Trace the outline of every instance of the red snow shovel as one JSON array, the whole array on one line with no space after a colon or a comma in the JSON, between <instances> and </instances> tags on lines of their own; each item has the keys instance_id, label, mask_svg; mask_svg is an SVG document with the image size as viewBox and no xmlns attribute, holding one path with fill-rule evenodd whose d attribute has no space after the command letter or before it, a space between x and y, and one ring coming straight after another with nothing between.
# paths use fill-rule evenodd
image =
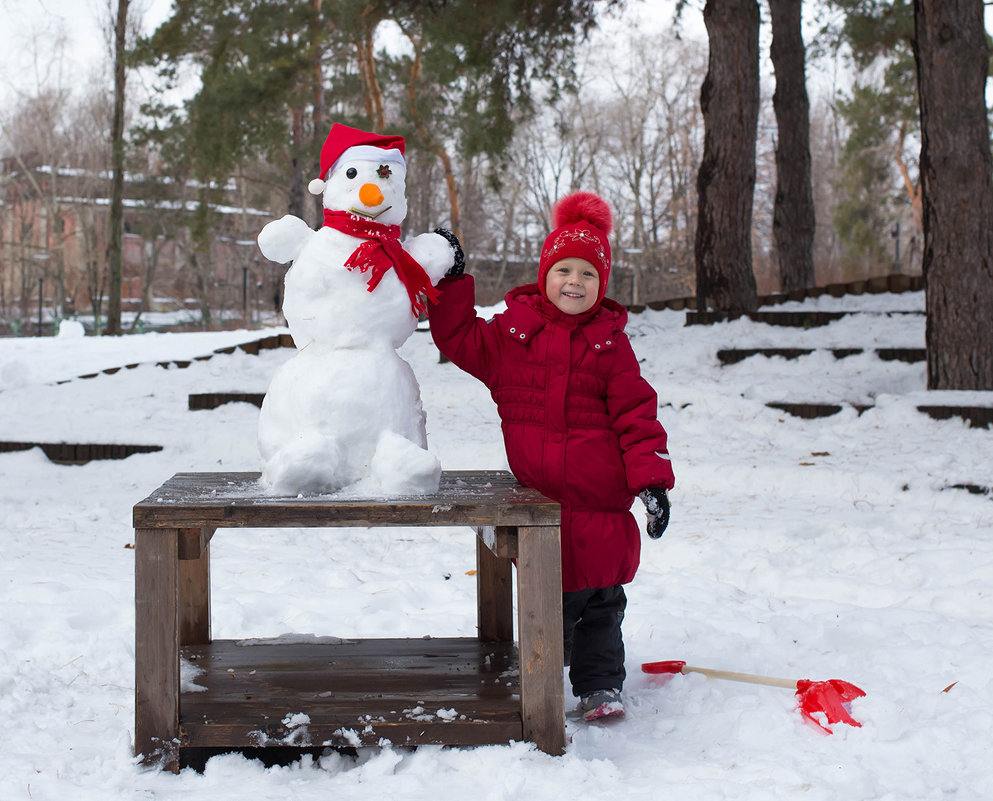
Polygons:
<instances>
[{"instance_id":1,"label":"red snow shovel","mask_svg":"<svg viewBox=\"0 0 993 801\"><path fill-rule=\"evenodd\" d=\"M862 725L850 716L850 705L853 700L866 695L864 691L851 683L835 679L824 681L794 680L689 666L684 661L670 660L642 664L642 671L649 674L673 674L698 673L714 678L794 689L802 716L829 735L832 731L815 717L815 713L822 713L829 724L843 723L857 727Z\"/></svg>"}]
</instances>

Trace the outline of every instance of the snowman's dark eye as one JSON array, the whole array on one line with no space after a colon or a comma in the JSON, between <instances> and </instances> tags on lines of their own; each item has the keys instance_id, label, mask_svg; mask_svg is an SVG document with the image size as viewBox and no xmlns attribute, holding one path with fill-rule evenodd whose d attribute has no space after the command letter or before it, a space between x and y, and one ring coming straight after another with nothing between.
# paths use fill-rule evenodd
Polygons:
<instances>
[{"instance_id":1,"label":"snowman's dark eye","mask_svg":"<svg viewBox=\"0 0 993 801\"><path fill-rule=\"evenodd\" d=\"M353 167L346 170L346 177L350 179L354 179L357 175L357 169Z\"/></svg>"}]
</instances>

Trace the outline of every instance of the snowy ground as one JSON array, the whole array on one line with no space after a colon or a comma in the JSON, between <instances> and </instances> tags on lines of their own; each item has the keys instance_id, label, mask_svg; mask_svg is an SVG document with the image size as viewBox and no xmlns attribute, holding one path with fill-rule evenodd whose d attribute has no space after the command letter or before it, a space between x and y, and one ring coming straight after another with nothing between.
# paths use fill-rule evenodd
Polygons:
<instances>
[{"instance_id":1,"label":"snowy ground","mask_svg":"<svg viewBox=\"0 0 993 801\"><path fill-rule=\"evenodd\" d=\"M924 317L881 313L924 308L918 293L807 302L802 308L862 308L876 311L805 331L740 322L684 328L684 312L644 312L628 325L645 374L658 390L677 477L672 526L660 542L644 540L642 569L629 589L627 718L604 727L568 722L568 753L555 759L521 743L473 749L373 750L268 769L239 755L216 757L202 775L186 769L178 776L142 769L133 760L133 564L131 507L178 470L257 470L256 408L245 403L190 413L186 397L193 392L261 392L289 349L220 355L179 370L155 367L157 361L186 359L273 332L0 340L0 440L160 444L163 452L77 466L53 465L39 449L0 455L0 716L0 799L103 801L110 799L540 799L630 798L863 800L985 799L992 798L993 642L993 498L946 488L954 483L993 485L993 432L916 412L918 403L993 403L993 393L925 393L924 365L881 361L870 353L838 360L821 351L794 361L756 357L722 369L714 353L725 347L923 347ZM452 529L375 530L221 532L212 540L213 634L219 638L278 636L289 632L344 636L472 635L475 631L472 535ZM498 420L485 390L450 364L440 364L428 332L417 332L402 350L420 378L432 446L448 469L505 467ZM792 678L845 679L867 691L852 707L862 729L840 725L827 737L801 721L791 691L682 675L663 682L640 673L641 662L660 659ZM831 418L804 421L766 407L766 400L874 403L861 417L850 406ZM95 378L55 382L134 362L143 366Z\"/></svg>"}]
</instances>

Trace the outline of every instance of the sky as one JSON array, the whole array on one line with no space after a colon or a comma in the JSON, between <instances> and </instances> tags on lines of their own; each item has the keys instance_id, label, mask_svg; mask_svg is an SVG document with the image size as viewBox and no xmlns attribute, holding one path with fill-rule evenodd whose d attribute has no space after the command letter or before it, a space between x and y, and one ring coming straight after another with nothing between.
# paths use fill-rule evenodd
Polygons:
<instances>
[{"instance_id":1,"label":"sky","mask_svg":"<svg viewBox=\"0 0 993 801\"><path fill-rule=\"evenodd\" d=\"M109 32L117 4L111 0L0 0L0 7L5 23L0 29L0 45L4 52L0 65L0 98L8 98L20 91L32 91L40 84L51 82L80 86L104 68L109 56ZM134 0L131 13L144 21L143 30L149 30L165 18L171 5L170 0Z\"/></svg>"},{"instance_id":2,"label":"sky","mask_svg":"<svg viewBox=\"0 0 993 801\"><path fill-rule=\"evenodd\" d=\"M0 11L5 22L0 28L0 46L4 54L0 62L0 103L21 92L30 92L42 82L61 82L71 85L83 85L109 64L109 32L117 5L116 0L0 0ZM633 1L625 10L625 18L637 18L642 24L653 27L665 24L671 19L673 0ZM169 16L172 0L133 0L130 12L131 18L140 21L142 31L148 33ZM691 13L687 15L686 27L705 37L701 20ZM616 21L606 20L607 27L616 26Z\"/></svg>"},{"instance_id":3,"label":"sky","mask_svg":"<svg viewBox=\"0 0 993 801\"><path fill-rule=\"evenodd\" d=\"M116 9L116 0L0 0L0 12L5 23L0 27L0 48L4 54L0 62L0 103L21 92L33 90L41 81L60 81L70 84L82 85L107 67L109 48L108 31ZM609 15L602 19L603 28L615 31L632 22L642 30L662 29L670 25L674 0L629 0L623 11L623 23ZM131 18L140 21L142 32L150 32L169 16L173 0L132 0ZM700 13L691 8L684 12L683 24L686 35L706 41L706 33ZM830 91L836 77L829 70L810 65L807 82L813 84L813 90ZM812 13L805 11L808 44L815 25ZM769 26L763 25L763 50L768 48ZM993 27L993 7L987 7L987 29ZM771 77L772 71L767 58L762 75Z\"/></svg>"}]
</instances>

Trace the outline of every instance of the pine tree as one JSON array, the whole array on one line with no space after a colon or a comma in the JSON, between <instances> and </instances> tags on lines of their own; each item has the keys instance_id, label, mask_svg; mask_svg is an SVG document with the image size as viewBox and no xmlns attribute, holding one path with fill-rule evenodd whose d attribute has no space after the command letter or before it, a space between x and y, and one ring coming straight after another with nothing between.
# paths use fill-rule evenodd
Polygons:
<instances>
[{"instance_id":1,"label":"pine tree","mask_svg":"<svg viewBox=\"0 0 993 801\"><path fill-rule=\"evenodd\" d=\"M334 121L407 135L411 146L435 155L445 166L454 222L458 214L452 148L465 155L484 153L496 157L506 151L516 124L530 108L532 87L537 79L556 86L569 76L574 45L595 24L597 8L619 4L622 0L493 0L482 14L475 0L340 0L331 3L318 0L176 0L171 18L145 43L145 62L158 64L164 77L178 76L180 63L191 62L198 68L201 87L182 109L158 108L159 117L178 130L199 178L220 180L234 172L234 165L264 151L274 164L292 167L289 211L302 217L303 187L315 174L321 141ZM375 33L386 20L396 23L413 46L413 55L374 53ZM325 109L324 96L333 100Z\"/></svg>"},{"instance_id":2,"label":"pine tree","mask_svg":"<svg viewBox=\"0 0 993 801\"><path fill-rule=\"evenodd\" d=\"M835 210L835 226L850 258L879 263L885 259L886 242L894 220L909 213L916 232L921 231L921 200L917 153L910 149L919 132L916 74L912 45L914 34L913 10L911 0L829 0L829 4L842 12L841 22L826 32L834 41L834 49L845 52L857 74L848 96L840 98L837 107L848 131L840 162L842 201Z\"/></svg>"},{"instance_id":3,"label":"pine tree","mask_svg":"<svg viewBox=\"0 0 993 801\"><path fill-rule=\"evenodd\" d=\"M334 41L333 32L316 29L313 23L318 12L309 0L236 0L178 0L173 5L173 16L159 27L143 45L139 54L146 63L156 64L166 85L177 82L187 64L198 69L200 87L181 109L162 105L145 109L155 120L159 139L170 138L189 161L193 178L204 183L225 181L237 172L237 165L259 154L291 174L289 206L294 213L304 216L303 178L315 158L314 142L324 135L303 125L315 97L315 85L322 84L314 63L328 38Z\"/></svg>"}]
</instances>

